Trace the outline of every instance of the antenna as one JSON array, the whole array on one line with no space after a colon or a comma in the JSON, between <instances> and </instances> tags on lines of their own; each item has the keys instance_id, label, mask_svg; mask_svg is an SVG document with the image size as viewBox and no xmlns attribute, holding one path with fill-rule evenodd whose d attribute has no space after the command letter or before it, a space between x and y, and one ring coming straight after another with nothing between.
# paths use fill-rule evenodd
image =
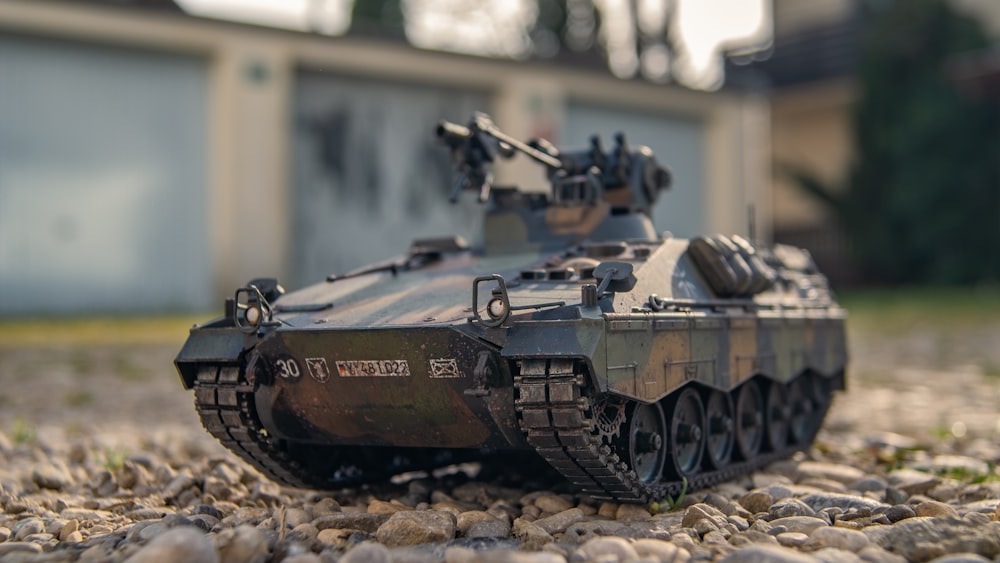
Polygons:
<instances>
[{"instance_id":1,"label":"antenna","mask_svg":"<svg viewBox=\"0 0 1000 563\"><path fill-rule=\"evenodd\" d=\"M756 235L756 230L755 207L751 202L747 207L748 219L748 238L751 243L756 245L758 243Z\"/></svg>"}]
</instances>

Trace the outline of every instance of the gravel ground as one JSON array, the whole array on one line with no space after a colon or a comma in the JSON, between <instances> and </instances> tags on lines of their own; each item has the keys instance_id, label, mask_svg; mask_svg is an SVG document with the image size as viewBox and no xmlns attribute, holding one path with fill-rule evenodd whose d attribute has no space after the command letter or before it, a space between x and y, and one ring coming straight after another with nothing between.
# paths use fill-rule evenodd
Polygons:
<instances>
[{"instance_id":1,"label":"gravel ground","mask_svg":"<svg viewBox=\"0 0 1000 563\"><path fill-rule=\"evenodd\" d=\"M820 437L808 453L707 491L689 492L675 507L599 504L563 491L514 482L480 481L462 474L366 489L325 492L282 489L233 457L200 428L190 393L182 390L170 362L179 345L33 345L0 347L0 561L193 561L197 562L436 561L762 561L985 561L1000 557L1000 479L993 466L1000 458L998 404L1000 386L1000 326L943 329L918 326L889 335L874 329L852 331L852 367L848 392L837 397Z\"/></svg>"}]
</instances>

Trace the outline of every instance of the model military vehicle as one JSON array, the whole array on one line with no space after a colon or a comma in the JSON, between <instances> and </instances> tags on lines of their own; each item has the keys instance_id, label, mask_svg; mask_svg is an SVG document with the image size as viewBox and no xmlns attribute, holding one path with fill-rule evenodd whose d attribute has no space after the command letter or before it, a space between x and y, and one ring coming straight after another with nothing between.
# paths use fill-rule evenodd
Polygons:
<instances>
[{"instance_id":1,"label":"model military vehicle","mask_svg":"<svg viewBox=\"0 0 1000 563\"><path fill-rule=\"evenodd\" d=\"M440 122L436 132L458 169L451 198L471 190L485 207L483 242L471 246L459 237L416 240L402 256L342 274L287 294L275 279L253 279L225 302L224 316L193 328L175 363L184 386L194 390L195 406L207 431L273 480L296 486L328 489L388 479L396 474L470 460L489 460L517 452L542 459L581 492L597 498L642 503L730 478L807 447L817 433L835 390L843 388L846 361L844 315L807 252L787 246L766 247L744 237L716 235L684 239L658 234L651 221L651 209L671 178L647 147L631 147L620 133L607 151L595 136L586 150L561 151L542 139L525 144L501 132L485 114L475 114L467 125ZM540 164L548 184L545 193L493 185L492 164L519 154Z\"/></svg>"}]
</instances>

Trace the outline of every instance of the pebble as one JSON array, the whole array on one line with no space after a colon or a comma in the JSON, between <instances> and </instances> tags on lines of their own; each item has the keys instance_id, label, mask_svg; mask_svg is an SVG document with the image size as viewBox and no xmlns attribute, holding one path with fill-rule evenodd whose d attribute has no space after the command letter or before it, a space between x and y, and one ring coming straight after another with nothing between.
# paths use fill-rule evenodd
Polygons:
<instances>
[{"instance_id":1,"label":"pebble","mask_svg":"<svg viewBox=\"0 0 1000 563\"><path fill-rule=\"evenodd\" d=\"M681 525L686 528L693 528L699 522L704 520L713 521L716 517L725 518L724 514L716 508L710 505L703 503L698 503L687 508L684 515Z\"/></svg>"},{"instance_id":2,"label":"pebble","mask_svg":"<svg viewBox=\"0 0 1000 563\"><path fill-rule=\"evenodd\" d=\"M670 542L656 539L647 539L636 540L632 545L636 553L641 558L646 558L651 559L660 563L686 563L690 558L689 553L684 549Z\"/></svg>"},{"instance_id":3,"label":"pebble","mask_svg":"<svg viewBox=\"0 0 1000 563\"><path fill-rule=\"evenodd\" d=\"M774 536L778 543L783 546L790 547L800 547L810 538L807 534L799 532L783 532Z\"/></svg>"},{"instance_id":4,"label":"pebble","mask_svg":"<svg viewBox=\"0 0 1000 563\"><path fill-rule=\"evenodd\" d=\"M570 558L572 562L601 561L632 562L638 560L639 554L628 540L618 537L599 537L589 540L575 550Z\"/></svg>"},{"instance_id":5,"label":"pebble","mask_svg":"<svg viewBox=\"0 0 1000 563\"><path fill-rule=\"evenodd\" d=\"M887 505L869 498L854 495L830 493L816 493L804 496L800 500L814 510L818 511L824 508L832 507L836 507L846 511L852 509L866 508L870 510L874 510Z\"/></svg>"},{"instance_id":6,"label":"pebble","mask_svg":"<svg viewBox=\"0 0 1000 563\"><path fill-rule=\"evenodd\" d=\"M15 541L12 542L9 541L0 543L0 558L17 553L42 553L42 546L36 543Z\"/></svg>"},{"instance_id":7,"label":"pebble","mask_svg":"<svg viewBox=\"0 0 1000 563\"><path fill-rule=\"evenodd\" d=\"M182 527L164 532L124 561L127 563L161 563L167 561L183 561L187 563L220 563L220 559L212 542L206 535L193 528Z\"/></svg>"},{"instance_id":8,"label":"pebble","mask_svg":"<svg viewBox=\"0 0 1000 563\"><path fill-rule=\"evenodd\" d=\"M364 542L347 551L342 558L339 559L340 563L391 563L392 557L388 549L382 544L371 542Z\"/></svg>"},{"instance_id":9,"label":"pebble","mask_svg":"<svg viewBox=\"0 0 1000 563\"><path fill-rule=\"evenodd\" d=\"M331 528L340 529L353 529L362 531L368 533L375 533L390 517L389 515L352 512L336 512L314 519L313 524L320 530Z\"/></svg>"},{"instance_id":10,"label":"pebble","mask_svg":"<svg viewBox=\"0 0 1000 563\"><path fill-rule=\"evenodd\" d=\"M751 513L758 513L767 512L774 503L774 497L766 491L753 491L741 497L739 503Z\"/></svg>"},{"instance_id":11,"label":"pebble","mask_svg":"<svg viewBox=\"0 0 1000 563\"><path fill-rule=\"evenodd\" d=\"M59 491L70 487L72 483L71 479L64 468L57 467L53 465L40 465L33 469L31 477L33 482L40 488Z\"/></svg>"},{"instance_id":12,"label":"pebble","mask_svg":"<svg viewBox=\"0 0 1000 563\"><path fill-rule=\"evenodd\" d=\"M829 547L812 552L812 556L823 563L863 563L857 555L852 552L840 549Z\"/></svg>"},{"instance_id":13,"label":"pebble","mask_svg":"<svg viewBox=\"0 0 1000 563\"><path fill-rule=\"evenodd\" d=\"M826 479L838 482L844 485L849 485L865 477L865 473L861 470L852 466L838 464L808 461L803 461L796 466L797 482L810 478Z\"/></svg>"},{"instance_id":14,"label":"pebble","mask_svg":"<svg viewBox=\"0 0 1000 563\"><path fill-rule=\"evenodd\" d=\"M822 548L829 547L851 552L857 552L869 545L870 541L866 535L862 532L841 527L821 527L813 531L803 546L808 550L817 550Z\"/></svg>"},{"instance_id":15,"label":"pebble","mask_svg":"<svg viewBox=\"0 0 1000 563\"><path fill-rule=\"evenodd\" d=\"M902 504L898 504L887 509L884 513L890 521L891 523L895 523L905 519L914 517L917 515L914 509L907 505Z\"/></svg>"},{"instance_id":16,"label":"pebble","mask_svg":"<svg viewBox=\"0 0 1000 563\"><path fill-rule=\"evenodd\" d=\"M534 499L534 505L544 512L553 514L565 511L574 507L572 502L563 497L551 494L543 494Z\"/></svg>"},{"instance_id":17,"label":"pebble","mask_svg":"<svg viewBox=\"0 0 1000 563\"><path fill-rule=\"evenodd\" d=\"M900 555L909 560L927 560L950 553L963 552L968 551L970 546L974 546L981 554L993 556L1000 553L1000 528L992 524L985 527L971 524L963 520L942 518L914 517L899 522L891 526L875 526L864 529L864 533L874 543L887 550Z\"/></svg>"},{"instance_id":18,"label":"pebble","mask_svg":"<svg viewBox=\"0 0 1000 563\"><path fill-rule=\"evenodd\" d=\"M721 563L758 563L762 562L775 563L817 563L819 559L796 550L775 545L759 544L750 544L740 548L721 559Z\"/></svg>"},{"instance_id":19,"label":"pebble","mask_svg":"<svg viewBox=\"0 0 1000 563\"><path fill-rule=\"evenodd\" d=\"M463 534L469 538L505 538L509 536L511 532L511 525L504 520L495 519L491 520L477 522L471 525Z\"/></svg>"},{"instance_id":20,"label":"pebble","mask_svg":"<svg viewBox=\"0 0 1000 563\"><path fill-rule=\"evenodd\" d=\"M992 560L975 553L957 553L936 557L928 563L990 563Z\"/></svg>"},{"instance_id":21,"label":"pebble","mask_svg":"<svg viewBox=\"0 0 1000 563\"><path fill-rule=\"evenodd\" d=\"M768 514L772 520L786 517L805 516L816 516L816 511L804 502L796 498L788 498L775 502L768 510Z\"/></svg>"},{"instance_id":22,"label":"pebble","mask_svg":"<svg viewBox=\"0 0 1000 563\"><path fill-rule=\"evenodd\" d=\"M770 521L770 528L781 527L786 531L803 533L809 535L818 528L830 526L828 522L821 518L810 516L791 516Z\"/></svg>"},{"instance_id":23,"label":"pebble","mask_svg":"<svg viewBox=\"0 0 1000 563\"><path fill-rule=\"evenodd\" d=\"M621 504L618 509L615 516L616 520L624 522L633 522L646 521L652 519L652 516L648 509L644 506L636 504Z\"/></svg>"},{"instance_id":24,"label":"pebble","mask_svg":"<svg viewBox=\"0 0 1000 563\"><path fill-rule=\"evenodd\" d=\"M522 518L518 518L513 522L512 531L513 537L524 543L525 549L539 549L545 545L553 541L553 536L543 529L533 523Z\"/></svg>"},{"instance_id":25,"label":"pebble","mask_svg":"<svg viewBox=\"0 0 1000 563\"><path fill-rule=\"evenodd\" d=\"M915 508L916 516L927 517L958 517L957 511L952 507L942 502L931 500L919 503Z\"/></svg>"},{"instance_id":26,"label":"pebble","mask_svg":"<svg viewBox=\"0 0 1000 563\"><path fill-rule=\"evenodd\" d=\"M545 518L534 521L534 525L551 534L565 531L571 525L584 520L585 516L580 508L572 508Z\"/></svg>"},{"instance_id":27,"label":"pebble","mask_svg":"<svg viewBox=\"0 0 1000 563\"><path fill-rule=\"evenodd\" d=\"M450 540L455 537L456 529L456 519L452 513L440 511L429 510L425 511L414 511L398 512L389 517L387 521L378 528L375 535L378 541L387 547L398 547Z\"/></svg>"},{"instance_id":28,"label":"pebble","mask_svg":"<svg viewBox=\"0 0 1000 563\"><path fill-rule=\"evenodd\" d=\"M221 563L238 563L242 562L253 563L262 563L269 558L267 540L264 535L259 529L248 526L239 526L239 527L223 530L215 536L215 543Z\"/></svg>"}]
</instances>

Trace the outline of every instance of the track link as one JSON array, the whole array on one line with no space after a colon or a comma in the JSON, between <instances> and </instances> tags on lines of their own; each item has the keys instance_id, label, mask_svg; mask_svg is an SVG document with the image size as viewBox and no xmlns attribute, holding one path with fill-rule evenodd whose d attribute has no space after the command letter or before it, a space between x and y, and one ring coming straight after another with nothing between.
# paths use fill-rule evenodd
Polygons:
<instances>
[{"instance_id":1,"label":"track link","mask_svg":"<svg viewBox=\"0 0 1000 563\"><path fill-rule=\"evenodd\" d=\"M788 446L777 451L762 454L751 460L731 463L722 469L698 473L687 481L662 481L645 483L638 480L634 471L606 444L602 444L593 419L591 399L585 394L586 384L583 375L573 360L558 359L554 360L523 360L520 372L514 379L516 403L519 422L528 442L544 459L570 482L597 500L604 500L645 503L679 495L685 488L694 489L706 488L751 472L808 447L820 426L816 423L809 436L799 444ZM817 414L821 420L830 403L826 400Z\"/></svg>"}]
</instances>

